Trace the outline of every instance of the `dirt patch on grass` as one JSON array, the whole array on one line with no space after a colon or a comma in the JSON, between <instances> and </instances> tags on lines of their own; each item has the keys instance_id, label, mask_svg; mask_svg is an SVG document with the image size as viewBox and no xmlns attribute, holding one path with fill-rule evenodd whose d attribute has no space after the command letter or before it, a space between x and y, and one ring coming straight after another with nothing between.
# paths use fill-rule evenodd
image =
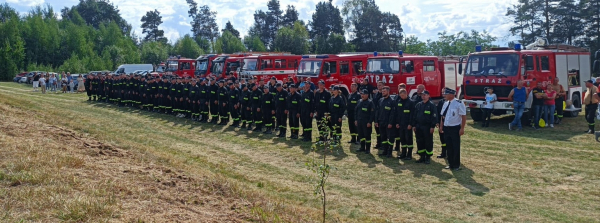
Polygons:
<instances>
[{"instance_id":1,"label":"dirt patch on grass","mask_svg":"<svg viewBox=\"0 0 600 223\"><path fill-rule=\"evenodd\" d=\"M190 175L180 170L157 164L145 154L138 153L120 148L110 143L101 142L85 135L63 127L48 125L35 120L35 113L21 110L5 105L0 105L0 165L0 207L3 211L1 218L5 221L14 222L22 220L48 222L62 221L79 222L96 222L100 221L119 222L235 222L258 221L252 214L253 204L235 196L231 186L207 177Z\"/></svg>"}]
</instances>

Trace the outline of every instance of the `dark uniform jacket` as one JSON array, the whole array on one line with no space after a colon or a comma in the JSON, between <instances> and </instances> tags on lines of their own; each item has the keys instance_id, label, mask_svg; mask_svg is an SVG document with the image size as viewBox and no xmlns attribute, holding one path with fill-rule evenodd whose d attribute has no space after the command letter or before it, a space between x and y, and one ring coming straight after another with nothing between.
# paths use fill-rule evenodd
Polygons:
<instances>
[{"instance_id":1,"label":"dark uniform jacket","mask_svg":"<svg viewBox=\"0 0 600 223\"><path fill-rule=\"evenodd\" d=\"M275 110L275 100L273 95L269 92L270 93L263 94L261 100L261 108L262 112L267 112L269 113Z\"/></svg>"},{"instance_id":2,"label":"dark uniform jacket","mask_svg":"<svg viewBox=\"0 0 600 223\"><path fill-rule=\"evenodd\" d=\"M282 90L281 92L277 92L275 98L276 108L278 111L282 111L287 109L287 98L289 94L286 90Z\"/></svg>"},{"instance_id":3,"label":"dark uniform jacket","mask_svg":"<svg viewBox=\"0 0 600 223\"><path fill-rule=\"evenodd\" d=\"M375 106L371 100L364 100L363 102L362 98L357 105L355 109L355 119L360 123L371 123L374 121L375 115Z\"/></svg>"},{"instance_id":4,"label":"dark uniform jacket","mask_svg":"<svg viewBox=\"0 0 600 223\"><path fill-rule=\"evenodd\" d=\"M327 90L323 90L323 92L319 92L319 90L316 90L315 93L315 99L314 97L315 103L314 101L315 106L315 110L318 114L319 116L323 116L324 114L329 112L329 100L330 102L331 95Z\"/></svg>"},{"instance_id":5,"label":"dark uniform jacket","mask_svg":"<svg viewBox=\"0 0 600 223\"><path fill-rule=\"evenodd\" d=\"M383 98L383 97L379 99L379 100L376 107L375 117L375 121L381 125L385 125L392 124L393 116L395 109L396 106L393 99L391 97Z\"/></svg>"},{"instance_id":6,"label":"dark uniform jacket","mask_svg":"<svg viewBox=\"0 0 600 223\"><path fill-rule=\"evenodd\" d=\"M361 99L361 95L357 92L350 94L348 98L347 109L348 114L350 115L354 114L355 110L355 108L358 103Z\"/></svg>"},{"instance_id":7,"label":"dark uniform jacket","mask_svg":"<svg viewBox=\"0 0 600 223\"><path fill-rule=\"evenodd\" d=\"M287 101L287 111L288 109L291 114L292 112L295 113L291 115L295 115L300 114L300 109L301 109L300 105L302 104L302 99L301 95L297 92L295 93L290 93L286 101Z\"/></svg>"},{"instance_id":8,"label":"dark uniform jacket","mask_svg":"<svg viewBox=\"0 0 600 223\"><path fill-rule=\"evenodd\" d=\"M412 125L412 116L414 113L414 108L415 104L410 98L402 99L399 95L395 101L396 107L396 111L395 111L393 124L399 124L402 128L406 128L408 125Z\"/></svg>"},{"instance_id":9,"label":"dark uniform jacket","mask_svg":"<svg viewBox=\"0 0 600 223\"><path fill-rule=\"evenodd\" d=\"M315 104L314 106L315 100L315 95L313 91L309 90L310 91L304 92L302 93L301 98L301 103L300 112L304 114L309 114L314 112L315 110Z\"/></svg>"},{"instance_id":10,"label":"dark uniform jacket","mask_svg":"<svg viewBox=\"0 0 600 223\"><path fill-rule=\"evenodd\" d=\"M342 96L340 95L336 96L338 97L331 97L330 101L329 102L329 112L332 119L337 119L342 118L343 115L346 110L346 103Z\"/></svg>"},{"instance_id":11,"label":"dark uniform jacket","mask_svg":"<svg viewBox=\"0 0 600 223\"><path fill-rule=\"evenodd\" d=\"M423 128L435 128L437 123L438 123L437 112L437 107L430 101L426 101L428 102L420 102L415 105L415 108L413 116L412 114L413 119L412 122L412 126Z\"/></svg>"}]
</instances>

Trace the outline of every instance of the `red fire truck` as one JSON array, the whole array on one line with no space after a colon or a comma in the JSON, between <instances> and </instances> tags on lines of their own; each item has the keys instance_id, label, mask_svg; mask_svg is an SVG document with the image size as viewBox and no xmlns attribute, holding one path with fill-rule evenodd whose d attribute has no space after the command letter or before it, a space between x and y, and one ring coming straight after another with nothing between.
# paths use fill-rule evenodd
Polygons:
<instances>
[{"instance_id":1,"label":"red fire truck","mask_svg":"<svg viewBox=\"0 0 600 223\"><path fill-rule=\"evenodd\" d=\"M367 78L372 85L376 85L377 81L382 81L385 85L390 87L391 93L395 94L398 90L398 84L405 83L410 96L417 92L417 86L422 83L429 92L432 98L442 98L442 89L446 87L453 88L460 92L461 78L456 68L460 61L444 58L440 58L433 56L405 55L400 51L397 55L387 55L389 54L380 55L376 53L369 57L365 75L358 76L360 80Z\"/></svg>"},{"instance_id":2,"label":"red fire truck","mask_svg":"<svg viewBox=\"0 0 600 223\"><path fill-rule=\"evenodd\" d=\"M195 69L194 73L196 78L197 77L203 78L205 77L210 73L213 63L212 61L219 55L213 54L206 54L208 55L203 55L198 57L196 60Z\"/></svg>"},{"instance_id":3,"label":"red fire truck","mask_svg":"<svg viewBox=\"0 0 600 223\"><path fill-rule=\"evenodd\" d=\"M298 64L301 60L301 56L297 55L283 54L265 54L267 55L249 56L244 58L244 63L241 70L241 78L250 78L257 77L260 79L269 79L275 76L278 81L282 81L286 78L290 76L295 76Z\"/></svg>"},{"instance_id":4,"label":"red fire truck","mask_svg":"<svg viewBox=\"0 0 600 223\"><path fill-rule=\"evenodd\" d=\"M193 59L187 58L183 58L179 56L175 57L170 57L167 61L166 65L166 69L164 69L164 71L163 75L176 75L180 77L194 77L195 64L195 60Z\"/></svg>"},{"instance_id":5,"label":"red fire truck","mask_svg":"<svg viewBox=\"0 0 600 223\"><path fill-rule=\"evenodd\" d=\"M342 93L347 96L350 91L350 86L358 76L365 72L368 56L367 54L342 54L340 55L306 55L302 56L302 60L298 68L298 72L296 77L301 78L311 77L315 83L321 80L325 82L325 87L329 89L331 85L336 85L340 86Z\"/></svg>"},{"instance_id":6,"label":"red fire truck","mask_svg":"<svg viewBox=\"0 0 600 223\"><path fill-rule=\"evenodd\" d=\"M210 73L218 78L225 78L228 73L233 72L235 77L239 76L238 75L240 66L243 62L246 55L242 54L237 55L224 55L216 57L212 62L212 68Z\"/></svg>"},{"instance_id":7,"label":"red fire truck","mask_svg":"<svg viewBox=\"0 0 600 223\"><path fill-rule=\"evenodd\" d=\"M536 86L538 82L542 82L543 88L552 83L555 78L559 78L559 83L567 90L565 116L577 116L581 109L581 101L585 87L584 81L591 79L590 62L590 54L587 49L566 45L548 45L544 39L537 39L536 43L526 46L526 50L522 50L520 44L516 44L514 49L504 48L498 48L482 52L480 46L476 46L476 52L469 55L464 72L464 101L469 108L471 116L474 121L479 121L483 119L480 108L485 101L486 88L492 87L499 100L494 103L494 115L513 114L513 105L508 96L519 80L523 80L525 87L529 90ZM525 105L524 120L528 119L530 115L528 111L531 107L532 99L531 92ZM463 71L461 66L459 72Z\"/></svg>"}]
</instances>

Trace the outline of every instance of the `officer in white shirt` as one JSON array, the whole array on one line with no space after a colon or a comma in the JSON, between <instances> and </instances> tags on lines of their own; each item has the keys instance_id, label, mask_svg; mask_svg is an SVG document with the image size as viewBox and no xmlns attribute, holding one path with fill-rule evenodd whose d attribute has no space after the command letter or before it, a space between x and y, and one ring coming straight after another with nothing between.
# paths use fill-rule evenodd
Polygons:
<instances>
[{"instance_id":1,"label":"officer in white shirt","mask_svg":"<svg viewBox=\"0 0 600 223\"><path fill-rule=\"evenodd\" d=\"M445 168L455 171L460 169L460 138L464 133L464 128L466 124L466 108L463 103L455 98L456 91L448 88L444 92L444 96L446 101L442 109L442 122L440 125L439 131L443 133L446 141L447 157L449 165Z\"/></svg>"}]
</instances>

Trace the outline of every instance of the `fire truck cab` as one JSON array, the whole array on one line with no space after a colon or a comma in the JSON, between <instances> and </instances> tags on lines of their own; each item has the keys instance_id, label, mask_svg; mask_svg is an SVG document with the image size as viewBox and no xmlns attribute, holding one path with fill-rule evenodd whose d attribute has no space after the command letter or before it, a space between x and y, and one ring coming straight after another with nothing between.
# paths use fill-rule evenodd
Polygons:
<instances>
[{"instance_id":1,"label":"fire truck cab","mask_svg":"<svg viewBox=\"0 0 600 223\"><path fill-rule=\"evenodd\" d=\"M203 78L207 76L210 72L212 67L213 62L212 61L218 56L215 54L210 54L206 55L203 55L197 58L196 61L195 72L194 70L195 77L199 77Z\"/></svg>"},{"instance_id":2,"label":"fire truck cab","mask_svg":"<svg viewBox=\"0 0 600 223\"><path fill-rule=\"evenodd\" d=\"M470 109L471 118L475 121L483 120L481 109L479 109L485 101L485 96L488 88L492 87L498 99L494 104L494 115L513 114L513 102L508 96L519 80L523 81L529 95L526 103L523 119L527 120L530 116L529 111L532 101L531 89L541 82L544 89L557 78L566 91L566 103L565 116L577 116L581 109L583 92L586 91L584 81L591 79L590 54L587 49L566 45L547 45L543 39L538 39L535 43L527 46L523 51L520 44L516 44L514 49L504 48L493 49L489 51L482 51L480 46L476 46L476 52L469 54L464 73L464 102Z\"/></svg>"},{"instance_id":3,"label":"fire truck cab","mask_svg":"<svg viewBox=\"0 0 600 223\"><path fill-rule=\"evenodd\" d=\"M235 73L233 75L237 78L240 66L244 59L243 55L223 55L217 57L212 61L212 65L210 74L216 76L218 79L227 77L225 76L231 72Z\"/></svg>"},{"instance_id":4,"label":"fire truck cab","mask_svg":"<svg viewBox=\"0 0 600 223\"><path fill-rule=\"evenodd\" d=\"M176 75L180 77L194 77L195 67L196 60L188 58L182 58L178 56L176 57L171 57L167 60L166 67L164 74L169 75Z\"/></svg>"},{"instance_id":5,"label":"fire truck cab","mask_svg":"<svg viewBox=\"0 0 600 223\"><path fill-rule=\"evenodd\" d=\"M389 86L392 94L398 93L398 84L405 83L407 87L406 89L409 93L409 97L416 93L418 85L423 84L428 92L429 90L431 98L442 98L442 88L447 87L459 90L460 86L458 74L455 69L450 68L459 62L458 61L448 60L441 60L436 56L404 55L401 51L396 55L386 55L380 56L374 52L373 57L369 57L365 75L358 79L368 79L369 83L375 86L380 80L387 86ZM447 68L444 64L451 64Z\"/></svg>"},{"instance_id":6,"label":"fire truck cab","mask_svg":"<svg viewBox=\"0 0 600 223\"><path fill-rule=\"evenodd\" d=\"M251 78L256 77L260 79L268 79L274 76L278 81L282 81L289 76L294 76L301 58L302 57L297 55L281 54L270 54L268 55L260 55L255 58L251 56L246 58L244 58L244 62L241 77L244 78ZM255 65L254 69L250 66Z\"/></svg>"},{"instance_id":7,"label":"fire truck cab","mask_svg":"<svg viewBox=\"0 0 600 223\"><path fill-rule=\"evenodd\" d=\"M314 78L314 81L324 81L326 88L330 88L333 85L338 85L341 89L343 95L348 96L350 92L350 86L358 76L364 73L367 63L368 55L364 54L343 54L339 55L306 55L302 56L302 60L298 69L297 77L309 77Z\"/></svg>"}]
</instances>

